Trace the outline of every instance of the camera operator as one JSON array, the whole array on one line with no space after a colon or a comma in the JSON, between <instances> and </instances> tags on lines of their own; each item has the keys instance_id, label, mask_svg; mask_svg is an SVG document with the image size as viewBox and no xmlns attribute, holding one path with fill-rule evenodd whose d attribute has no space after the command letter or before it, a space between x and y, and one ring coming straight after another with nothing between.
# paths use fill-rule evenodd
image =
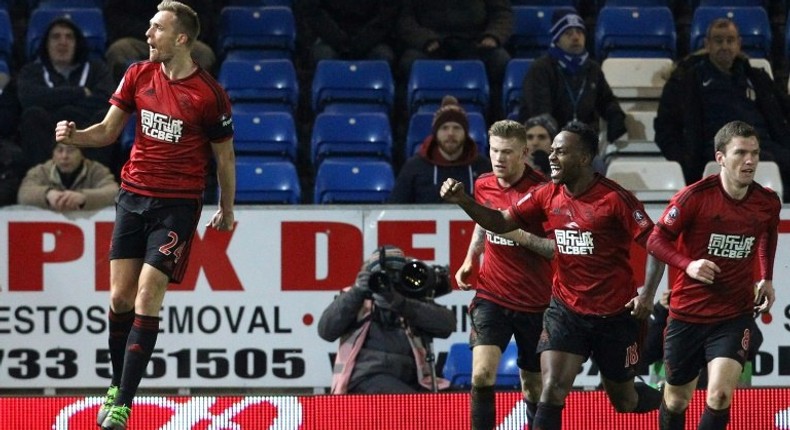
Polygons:
<instances>
[{"instance_id":1,"label":"camera operator","mask_svg":"<svg viewBox=\"0 0 790 430\"><path fill-rule=\"evenodd\" d=\"M406 257L398 247L385 246L373 253L364 263L354 285L343 290L323 313L318 323L318 334L330 343L340 338L339 350L333 367L332 394L359 393L410 393L447 388L450 383L435 376L433 356L429 346L433 337L448 338L457 325L453 311L433 302L433 297L449 292L450 286L446 271Z\"/></svg>"}]
</instances>

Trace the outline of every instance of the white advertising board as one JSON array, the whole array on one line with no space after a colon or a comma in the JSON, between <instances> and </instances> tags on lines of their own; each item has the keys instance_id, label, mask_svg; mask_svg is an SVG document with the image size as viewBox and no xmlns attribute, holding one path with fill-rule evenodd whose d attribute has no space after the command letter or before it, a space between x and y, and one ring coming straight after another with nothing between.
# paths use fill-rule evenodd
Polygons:
<instances>
[{"instance_id":1,"label":"white advertising board","mask_svg":"<svg viewBox=\"0 0 790 430\"><path fill-rule=\"evenodd\" d=\"M238 207L236 211L237 226L233 232L221 233L204 227L214 208L205 208L191 255L188 272L182 284L170 286L163 306L157 347L143 384L147 387L327 387L331 378L330 356L337 346L319 338L315 326L323 310L341 288L352 284L363 258L383 243L401 246L407 254L432 264L449 264L453 274L463 260L473 225L465 214L452 206L423 207L371 206ZM112 208L94 213L65 215L36 209L13 207L0 210L0 386L7 388L43 388L106 387L110 371L105 318L109 302L109 265L107 257L114 215ZM778 299L770 316L759 323L765 338L755 365L754 386L790 386L790 267L790 211L784 209L774 276ZM457 290L436 300L455 310L459 326L451 338L435 340L435 353L444 355L452 343L467 342L470 326L465 310L474 293ZM600 380L588 361L576 380L578 386L596 386ZM636 255L635 271L641 277L644 255ZM661 207L648 207L648 213L655 219L660 215Z\"/></svg>"}]
</instances>

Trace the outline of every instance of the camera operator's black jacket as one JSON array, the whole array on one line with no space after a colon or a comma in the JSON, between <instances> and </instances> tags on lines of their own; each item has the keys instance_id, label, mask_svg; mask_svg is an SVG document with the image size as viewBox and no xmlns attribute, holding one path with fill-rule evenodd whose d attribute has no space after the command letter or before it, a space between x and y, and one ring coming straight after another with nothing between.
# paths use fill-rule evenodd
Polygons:
<instances>
[{"instance_id":1,"label":"camera operator's black jacket","mask_svg":"<svg viewBox=\"0 0 790 430\"><path fill-rule=\"evenodd\" d=\"M370 323L361 347L348 363L354 367L350 373L349 392L352 392L356 381L361 380L374 373L395 373L399 370L386 367L392 356L413 357L413 345L409 333L416 333L429 338L447 338L455 330L456 322L454 313L447 308L431 302L406 298L399 295L393 302L390 310L377 310L370 297L370 292L365 288L353 287L341 293L325 310L318 321L318 332L320 337L329 342L341 339L341 349L350 335L357 333L363 325ZM388 314L396 316L398 324L403 319L407 327L389 324L376 315ZM419 373L416 360L413 369L401 375L410 379ZM350 369L337 369L345 364L336 362L335 375L344 371L348 374ZM420 389L421 383L415 385L415 390Z\"/></svg>"}]
</instances>

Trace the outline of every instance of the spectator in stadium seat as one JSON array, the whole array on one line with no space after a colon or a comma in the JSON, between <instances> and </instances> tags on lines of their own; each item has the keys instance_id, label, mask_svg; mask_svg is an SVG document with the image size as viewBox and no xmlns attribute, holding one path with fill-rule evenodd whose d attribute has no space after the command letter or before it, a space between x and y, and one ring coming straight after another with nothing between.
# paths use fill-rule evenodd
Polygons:
<instances>
[{"instance_id":1,"label":"spectator in stadium seat","mask_svg":"<svg viewBox=\"0 0 790 430\"><path fill-rule=\"evenodd\" d=\"M100 121L108 111L107 102L115 87L110 71L106 64L100 59L90 59L87 42L82 32L75 23L63 16L51 22L44 35L36 59L24 65L18 73L18 97L22 110L18 127L20 142L26 157L26 169L50 159L56 122L63 117L73 118L78 125L85 126ZM85 155L116 171L115 152L113 148L87 149Z\"/></svg>"},{"instance_id":2,"label":"spectator in stadium seat","mask_svg":"<svg viewBox=\"0 0 790 430\"><path fill-rule=\"evenodd\" d=\"M103 11L108 35L108 46L105 56L107 62L112 71L112 75L116 83L120 81L129 65L134 62L147 59L149 55L149 47L145 37L146 32L149 27L149 19L157 10L157 6L161 0L137 0L133 1L117 0L106 0ZM205 0L186 0L181 1L197 12L200 19L200 33L199 40L195 41L192 51L192 57L200 66L208 71L213 73L216 60L216 56L210 45L214 43L216 36L216 18L218 14L211 1Z\"/></svg>"},{"instance_id":3,"label":"spectator in stadium seat","mask_svg":"<svg viewBox=\"0 0 790 430\"><path fill-rule=\"evenodd\" d=\"M504 47L512 34L514 17L509 0L435 0L431 1L415 0L404 0L397 26L398 39L402 43L404 51L401 57L399 69L402 79L408 79L411 67L414 61L420 59L481 59L485 64L491 90L490 109L491 117L499 119L501 115L501 92L504 73L511 56Z\"/></svg>"},{"instance_id":4,"label":"spectator in stadium seat","mask_svg":"<svg viewBox=\"0 0 790 430\"><path fill-rule=\"evenodd\" d=\"M422 297L407 297L401 294L404 277L400 275L408 260L401 249L391 246L384 246L373 253L363 264L354 285L343 290L323 312L318 323L319 336L330 343L340 339L339 350L333 367L332 394L361 393L406 393L425 392L434 388L443 389L449 387L449 382L440 378L432 379L431 363L428 359L426 345L433 338L447 338L455 330L456 324L455 314L449 309L433 302L432 294ZM447 277L446 287L451 288Z\"/></svg>"},{"instance_id":5,"label":"spectator in stadium seat","mask_svg":"<svg viewBox=\"0 0 790 430\"><path fill-rule=\"evenodd\" d=\"M112 172L104 165L84 157L80 148L59 143L54 145L51 159L30 169L24 178L19 188L18 199L19 204L35 206L59 212L78 210L94 210L113 205L115 196L119 187Z\"/></svg>"},{"instance_id":6,"label":"spectator in stadium seat","mask_svg":"<svg viewBox=\"0 0 790 430\"><path fill-rule=\"evenodd\" d=\"M535 60L524 79L522 102L519 112L522 121L534 116L548 114L561 126L573 120L578 120L588 125L598 132L600 118L605 119L607 126L606 140L611 143L615 141L626 133L625 115L603 74L599 63L592 59L585 46L586 35L584 22L580 16L564 8L555 12L552 18L551 45L547 54Z\"/></svg>"},{"instance_id":7,"label":"spectator in stadium seat","mask_svg":"<svg viewBox=\"0 0 790 430\"><path fill-rule=\"evenodd\" d=\"M455 97L445 96L440 107L434 115L431 134L425 138L417 153L407 160L402 167L397 177L392 191L388 199L389 203L443 203L438 191L443 181L450 177L462 182L469 190L474 190L474 182L481 174L492 171L489 159L478 153L477 143L469 136L469 122L466 113Z\"/></svg>"},{"instance_id":8,"label":"spectator in stadium seat","mask_svg":"<svg viewBox=\"0 0 790 430\"><path fill-rule=\"evenodd\" d=\"M713 161L714 148L713 141L716 132L725 124L734 120L742 120L757 128L760 142L761 160L775 160L780 168L784 187L790 186L790 99L785 90L775 83L763 69L752 67L741 49L741 43L738 29L735 23L725 18L713 20L708 28L703 51L690 56L678 65L663 88L654 124L656 142L667 159L679 162L683 167L686 183L692 183L700 179L708 161Z\"/></svg>"},{"instance_id":9,"label":"spectator in stadium seat","mask_svg":"<svg viewBox=\"0 0 790 430\"><path fill-rule=\"evenodd\" d=\"M326 59L361 60L384 60L393 68L396 57L390 38L400 9L401 0L381 0L360 2L353 0L298 0L296 4L299 8L299 15L303 17L302 35L310 44L310 57L313 68L320 61Z\"/></svg>"},{"instance_id":10,"label":"spectator in stadium seat","mask_svg":"<svg viewBox=\"0 0 790 430\"><path fill-rule=\"evenodd\" d=\"M529 118L524 124L527 132L528 161L531 167L538 169L545 175L550 176L548 156L551 152L551 144L558 131L558 127L556 122L549 114L544 114Z\"/></svg>"}]
</instances>

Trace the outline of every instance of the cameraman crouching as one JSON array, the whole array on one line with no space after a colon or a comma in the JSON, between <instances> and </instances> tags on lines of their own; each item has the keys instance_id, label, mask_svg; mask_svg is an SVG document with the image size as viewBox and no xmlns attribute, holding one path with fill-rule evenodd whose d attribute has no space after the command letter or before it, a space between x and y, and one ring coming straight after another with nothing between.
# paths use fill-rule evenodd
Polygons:
<instances>
[{"instance_id":1,"label":"cameraman crouching","mask_svg":"<svg viewBox=\"0 0 790 430\"><path fill-rule=\"evenodd\" d=\"M449 292L449 277L435 266L430 268L421 262L406 258L400 248L385 246L373 253L364 263L354 285L343 290L322 314L318 324L318 334L329 342L341 339L333 370L331 394L362 393L408 393L447 388L448 382L435 376L430 348L426 349L433 337L448 338L455 328L456 320L452 311L433 302L433 297Z\"/></svg>"}]
</instances>

